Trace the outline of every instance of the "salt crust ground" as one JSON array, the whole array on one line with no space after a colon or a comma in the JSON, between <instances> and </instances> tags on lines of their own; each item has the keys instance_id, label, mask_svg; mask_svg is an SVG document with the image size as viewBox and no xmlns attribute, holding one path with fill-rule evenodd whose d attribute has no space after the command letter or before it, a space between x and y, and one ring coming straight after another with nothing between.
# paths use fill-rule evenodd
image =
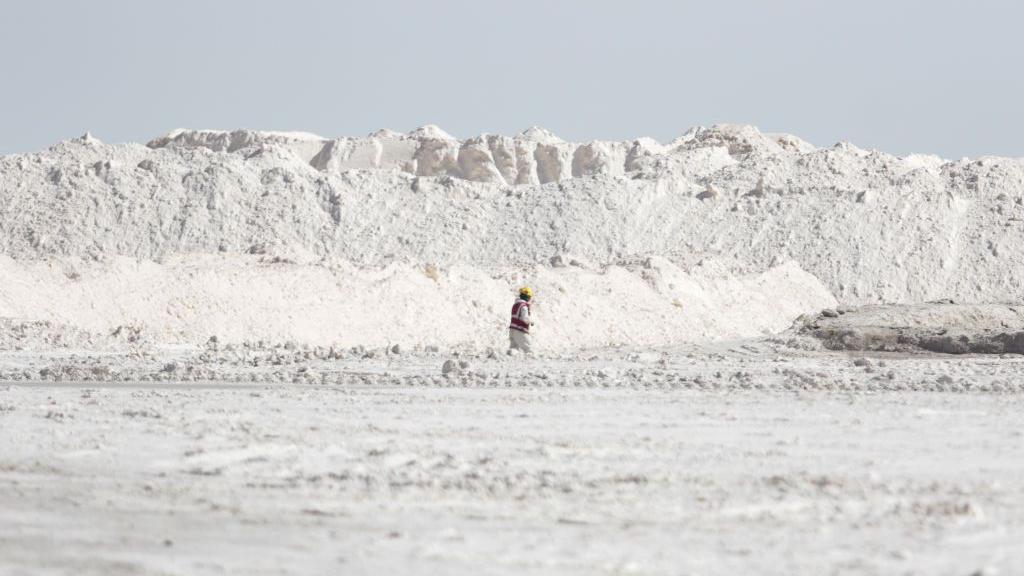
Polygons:
<instances>
[{"instance_id":1,"label":"salt crust ground","mask_svg":"<svg viewBox=\"0 0 1024 576\"><path fill-rule=\"evenodd\" d=\"M522 574L1014 574L1024 569L1024 431L1019 414L1024 405L1024 356L830 352L799 335L662 348L612 348L521 357L485 350L414 351L379 348L321 348L285 343L166 348L149 345L125 333L103 353L76 348L70 339L44 351L8 348L0 354L0 552L2 574L280 574L341 573ZM46 340L46 326L21 326L21 344Z\"/></svg>"},{"instance_id":2,"label":"salt crust ground","mask_svg":"<svg viewBox=\"0 0 1024 576\"><path fill-rule=\"evenodd\" d=\"M468 354L347 352L340 359L320 360L299 347L247 352L247 361L221 360L223 351L181 351L150 358L81 352L3 352L0 397L0 574L481 574L1016 574L1024 570L1024 435L1021 357L878 354L863 356L801 350L760 340L651 351L610 350L528 359ZM65 372L63 381L9 380L41 366L107 366L107 372ZM110 365L134 379L125 381L110 377Z\"/></svg>"}]
</instances>

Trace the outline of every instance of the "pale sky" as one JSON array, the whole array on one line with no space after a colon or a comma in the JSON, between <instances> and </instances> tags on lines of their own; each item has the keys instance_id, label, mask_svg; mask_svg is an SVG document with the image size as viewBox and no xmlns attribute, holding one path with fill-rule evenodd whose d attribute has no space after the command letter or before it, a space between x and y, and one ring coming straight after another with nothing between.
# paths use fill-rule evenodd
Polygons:
<instances>
[{"instance_id":1,"label":"pale sky","mask_svg":"<svg viewBox=\"0 0 1024 576\"><path fill-rule=\"evenodd\" d=\"M362 135L383 127L404 131L432 123L461 138L485 132L510 134L541 124L567 140L654 138L667 142L691 126L726 122L754 124L766 132L790 132L823 147L841 140L898 154L935 153L948 158L992 154L1024 157L1024 3L1012 1L889 0L821 1L381 0L343 1L128 0L4 2L0 32L0 154L38 150L88 131L106 142L145 141L177 127L234 129L305 130L328 136Z\"/></svg>"}]
</instances>

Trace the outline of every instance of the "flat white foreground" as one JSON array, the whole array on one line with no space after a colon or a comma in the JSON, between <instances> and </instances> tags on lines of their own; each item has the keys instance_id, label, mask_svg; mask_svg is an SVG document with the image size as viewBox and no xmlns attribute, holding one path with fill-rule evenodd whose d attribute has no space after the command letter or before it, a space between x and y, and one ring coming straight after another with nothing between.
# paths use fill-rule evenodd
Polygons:
<instances>
[{"instance_id":1,"label":"flat white foreground","mask_svg":"<svg viewBox=\"0 0 1024 576\"><path fill-rule=\"evenodd\" d=\"M375 386L98 384L0 385L0 574L588 574L1024 574L1024 395L923 392L766 391L609 388Z\"/></svg>"}]
</instances>

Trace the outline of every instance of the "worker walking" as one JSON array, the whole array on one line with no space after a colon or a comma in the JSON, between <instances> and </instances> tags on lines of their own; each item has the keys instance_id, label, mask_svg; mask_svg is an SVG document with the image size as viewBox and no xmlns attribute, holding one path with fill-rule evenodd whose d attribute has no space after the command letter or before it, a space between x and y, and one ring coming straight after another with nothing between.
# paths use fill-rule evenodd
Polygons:
<instances>
[{"instance_id":1,"label":"worker walking","mask_svg":"<svg viewBox=\"0 0 1024 576\"><path fill-rule=\"evenodd\" d=\"M519 296L512 308L511 321L509 328L510 349L517 350L526 353L532 352L532 344L530 334L530 327L534 325L533 321L530 314L530 301L532 297L532 292L530 288L526 287L522 287L519 291Z\"/></svg>"}]
</instances>

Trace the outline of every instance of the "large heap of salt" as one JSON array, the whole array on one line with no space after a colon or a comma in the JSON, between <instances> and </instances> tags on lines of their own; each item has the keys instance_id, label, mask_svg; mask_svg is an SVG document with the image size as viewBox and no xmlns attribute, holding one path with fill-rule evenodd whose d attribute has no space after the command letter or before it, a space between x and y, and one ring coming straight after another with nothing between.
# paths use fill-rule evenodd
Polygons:
<instances>
[{"instance_id":1,"label":"large heap of salt","mask_svg":"<svg viewBox=\"0 0 1024 576\"><path fill-rule=\"evenodd\" d=\"M822 150L790 135L767 135L745 125L696 128L666 145L653 141L569 143L538 127L512 137L485 135L461 141L430 125L406 134L382 130L363 138L328 139L306 133L175 131L148 144L106 145L91 137L63 142L43 152L0 158L0 246L5 282L0 288L0 315L55 320L98 330L133 321L177 341L207 332L242 333L253 327L267 337L339 342L499 342L511 288L522 282L539 283L541 316L549 316L549 345L659 344L683 340L747 336L780 329L800 313L833 303L918 302L944 298L973 302L1018 300L1024 280L1021 222L1024 217L1024 162L1000 157L948 162L929 156L896 157L843 143ZM427 322L410 321L426 308L450 310ZM633 320L608 327L608 316L627 314ZM246 286L262 286L260 299L245 295Z\"/></svg>"}]
</instances>

